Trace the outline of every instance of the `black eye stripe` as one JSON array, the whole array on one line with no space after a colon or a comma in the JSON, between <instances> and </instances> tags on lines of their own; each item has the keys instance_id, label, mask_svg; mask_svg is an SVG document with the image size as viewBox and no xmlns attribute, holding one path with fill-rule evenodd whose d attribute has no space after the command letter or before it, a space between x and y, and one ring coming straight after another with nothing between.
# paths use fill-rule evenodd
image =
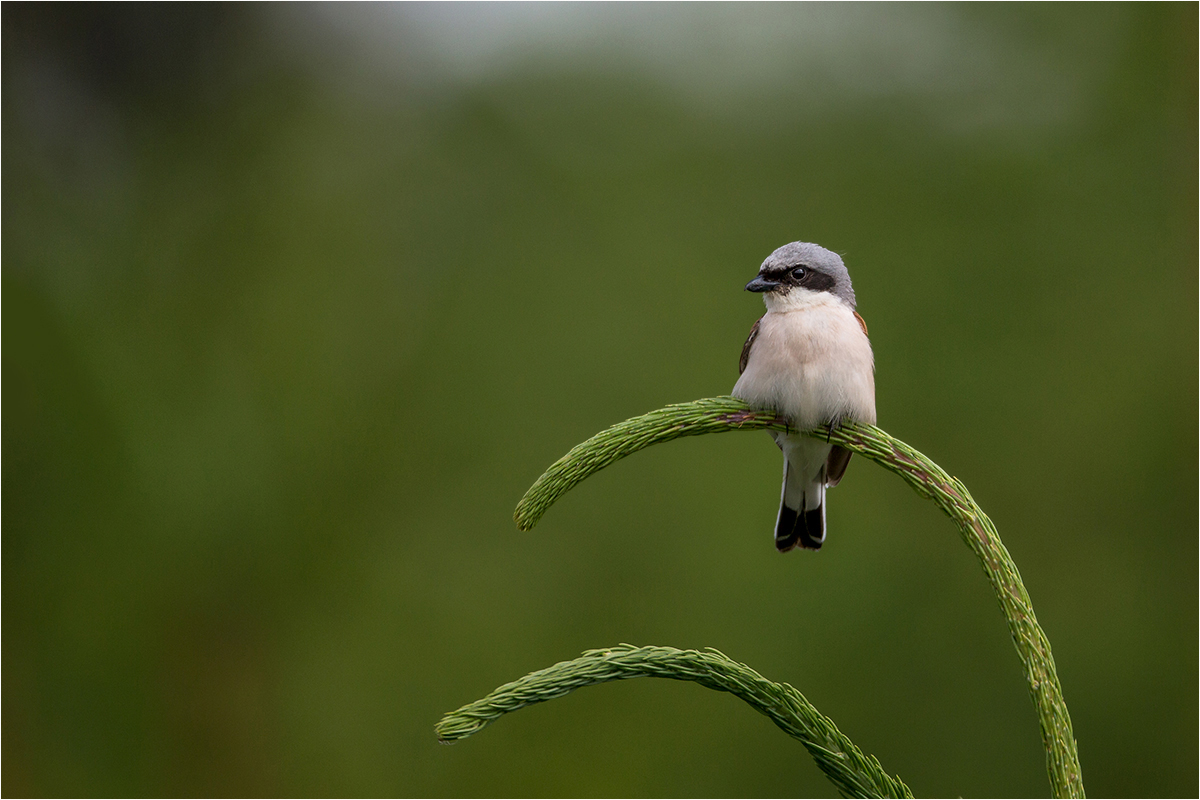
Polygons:
<instances>
[{"instance_id":1,"label":"black eye stripe","mask_svg":"<svg viewBox=\"0 0 1200 800\"><path fill-rule=\"evenodd\" d=\"M835 285L835 281L833 277L825 273L815 270L809 269L802 283L804 287L814 291L832 291Z\"/></svg>"},{"instance_id":2,"label":"black eye stripe","mask_svg":"<svg viewBox=\"0 0 1200 800\"><path fill-rule=\"evenodd\" d=\"M821 292L821 291L832 292L835 286L835 279L830 275L807 265L794 263L786 266L773 266L761 270L760 274L767 279L777 281L787 287L798 286L814 291ZM799 268L805 271L802 277L797 278L794 271Z\"/></svg>"}]
</instances>

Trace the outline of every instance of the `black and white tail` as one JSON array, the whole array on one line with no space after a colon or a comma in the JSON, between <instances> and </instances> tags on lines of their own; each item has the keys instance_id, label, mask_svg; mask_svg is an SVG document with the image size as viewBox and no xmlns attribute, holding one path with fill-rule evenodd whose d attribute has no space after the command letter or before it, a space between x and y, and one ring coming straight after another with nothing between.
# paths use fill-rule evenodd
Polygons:
<instances>
[{"instance_id":1,"label":"black and white tail","mask_svg":"<svg viewBox=\"0 0 1200 800\"><path fill-rule=\"evenodd\" d=\"M820 469L815 480L806 481L798 479L785 458L783 486L780 507L775 529L775 546L781 552L786 552L798 546L806 549L819 550L826 538L825 505L826 469Z\"/></svg>"}]
</instances>

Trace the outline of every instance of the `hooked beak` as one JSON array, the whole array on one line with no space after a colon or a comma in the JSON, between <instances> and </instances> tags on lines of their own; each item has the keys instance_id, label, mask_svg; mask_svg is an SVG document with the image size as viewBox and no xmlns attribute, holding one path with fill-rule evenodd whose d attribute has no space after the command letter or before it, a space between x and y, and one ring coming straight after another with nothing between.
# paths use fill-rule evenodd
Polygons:
<instances>
[{"instance_id":1,"label":"hooked beak","mask_svg":"<svg viewBox=\"0 0 1200 800\"><path fill-rule=\"evenodd\" d=\"M761 276L757 276L745 286L745 290L752 292L760 293L769 292L777 289L781 284L777 281L764 280Z\"/></svg>"}]
</instances>

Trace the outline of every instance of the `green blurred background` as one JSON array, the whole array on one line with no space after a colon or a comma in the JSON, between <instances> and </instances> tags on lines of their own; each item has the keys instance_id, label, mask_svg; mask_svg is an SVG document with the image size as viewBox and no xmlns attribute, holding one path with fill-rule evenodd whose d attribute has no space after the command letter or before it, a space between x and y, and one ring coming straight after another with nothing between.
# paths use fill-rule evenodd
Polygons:
<instances>
[{"instance_id":1,"label":"green blurred background","mask_svg":"<svg viewBox=\"0 0 1200 800\"><path fill-rule=\"evenodd\" d=\"M530 533L517 532L509 515L528 484L570 446L626 416L731 389L741 344L762 303L741 289L771 249L800 238L844 253L876 348L879 423L963 479L1000 528L1052 642L1092 796L1197 795L1197 5L95 6L3 5L3 793L9 795L828 796L833 790L797 744L735 699L687 684L645 680L593 688L517 714L458 746L438 746L432 728L441 715L528 671L616 642L716 648L801 691L921 796L1047 794L1038 727L1007 632L979 568L948 521L894 477L860 460L831 496L827 547L779 556L771 544L780 469L778 452L760 432L684 440L634 456L575 489Z\"/></svg>"}]
</instances>

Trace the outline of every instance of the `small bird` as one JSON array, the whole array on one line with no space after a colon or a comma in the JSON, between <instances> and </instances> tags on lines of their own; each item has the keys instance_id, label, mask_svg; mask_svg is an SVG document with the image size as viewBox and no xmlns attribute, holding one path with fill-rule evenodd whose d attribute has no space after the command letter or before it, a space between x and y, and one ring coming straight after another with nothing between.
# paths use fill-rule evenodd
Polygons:
<instances>
[{"instance_id":1,"label":"small bird","mask_svg":"<svg viewBox=\"0 0 1200 800\"><path fill-rule=\"evenodd\" d=\"M874 360L863 318L858 313L849 273L838 255L814 243L794 242L778 248L763 262L756 277L744 289L762 294L767 311L753 326L740 354L739 378L731 393L751 406L784 415L798 431L824 426L834 427L844 420L873 424L876 420L874 389ZM822 440L791 433L770 432L784 456L783 489L775 530L775 546L782 553L798 546L818 551L826 539L825 490L840 482L853 453Z\"/></svg>"}]
</instances>

